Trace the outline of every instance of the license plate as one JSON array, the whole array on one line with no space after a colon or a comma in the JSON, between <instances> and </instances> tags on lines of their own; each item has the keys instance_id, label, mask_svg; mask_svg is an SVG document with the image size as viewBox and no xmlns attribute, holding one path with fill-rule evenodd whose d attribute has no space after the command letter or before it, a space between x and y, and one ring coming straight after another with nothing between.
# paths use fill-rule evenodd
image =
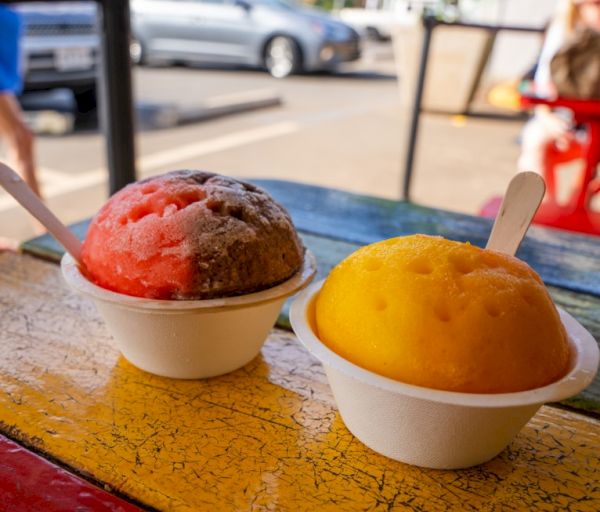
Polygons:
<instances>
[{"instance_id":1,"label":"license plate","mask_svg":"<svg viewBox=\"0 0 600 512\"><path fill-rule=\"evenodd\" d=\"M93 67L93 58L91 49L87 48L61 48L54 51L54 63L57 70L62 71L67 71L88 69Z\"/></svg>"}]
</instances>

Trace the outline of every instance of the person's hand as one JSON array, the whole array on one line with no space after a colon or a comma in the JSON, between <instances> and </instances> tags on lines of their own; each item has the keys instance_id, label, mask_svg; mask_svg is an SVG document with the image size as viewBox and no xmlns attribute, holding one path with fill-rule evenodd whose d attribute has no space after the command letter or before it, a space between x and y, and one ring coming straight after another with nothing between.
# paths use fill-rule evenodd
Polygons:
<instances>
[{"instance_id":1,"label":"person's hand","mask_svg":"<svg viewBox=\"0 0 600 512\"><path fill-rule=\"evenodd\" d=\"M536 112L544 128L550 139L554 140L556 147L560 150L566 150L572 142L574 136L572 128L573 128L572 122L564 117L548 109L542 109Z\"/></svg>"},{"instance_id":2,"label":"person's hand","mask_svg":"<svg viewBox=\"0 0 600 512\"><path fill-rule=\"evenodd\" d=\"M571 128L571 122L553 112L548 110L549 111L541 111L540 120L543 124L549 135L556 139L559 139L569 135Z\"/></svg>"}]
</instances>

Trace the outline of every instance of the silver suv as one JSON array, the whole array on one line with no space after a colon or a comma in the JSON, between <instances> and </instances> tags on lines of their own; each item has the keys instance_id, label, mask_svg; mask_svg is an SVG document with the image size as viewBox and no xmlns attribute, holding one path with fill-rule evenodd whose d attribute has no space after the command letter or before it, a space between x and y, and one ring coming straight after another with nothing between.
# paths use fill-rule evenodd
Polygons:
<instances>
[{"instance_id":1,"label":"silver suv","mask_svg":"<svg viewBox=\"0 0 600 512\"><path fill-rule=\"evenodd\" d=\"M21 13L24 23L24 37L22 43L23 53L24 91L50 90L56 88L68 88L72 90L77 104L78 114L88 114L96 109L96 85L97 63L99 56L99 39L97 29L97 14L95 2L32 2L15 4L15 9Z\"/></svg>"}]
</instances>

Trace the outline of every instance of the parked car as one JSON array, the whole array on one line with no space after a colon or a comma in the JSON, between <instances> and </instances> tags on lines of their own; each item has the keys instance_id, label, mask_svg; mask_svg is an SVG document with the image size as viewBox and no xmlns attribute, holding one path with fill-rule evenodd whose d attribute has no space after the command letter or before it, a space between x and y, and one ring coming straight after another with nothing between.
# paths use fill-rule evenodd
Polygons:
<instances>
[{"instance_id":1,"label":"parked car","mask_svg":"<svg viewBox=\"0 0 600 512\"><path fill-rule=\"evenodd\" d=\"M389 41L397 28L408 25L414 25L420 18L424 9L434 7L439 4L439 0L383 0L376 2L367 2L364 7L355 7L343 8L336 14L340 19L357 30L362 36L379 41Z\"/></svg>"},{"instance_id":2,"label":"parked car","mask_svg":"<svg viewBox=\"0 0 600 512\"><path fill-rule=\"evenodd\" d=\"M274 77L284 77L294 72L330 69L341 63L358 59L360 55L360 38L356 31L344 23L334 19L324 12L304 6L292 0L131 0L133 41L131 47L132 59L139 64L157 60L196 63L210 63L244 65L266 68Z\"/></svg>"},{"instance_id":3,"label":"parked car","mask_svg":"<svg viewBox=\"0 0 600 512\"><path fill-rule=\"evenodd\" d=\"M97 30L97 14L95 2L32 2L15 4L15 9L21 13L24 21L24 36L22 42L23 53L24 91L36 91L60 88L72 89L79 114L88 114L96 109L96 86L97 62L99 55L99 38Z\"/></svg>"}]
</instances>

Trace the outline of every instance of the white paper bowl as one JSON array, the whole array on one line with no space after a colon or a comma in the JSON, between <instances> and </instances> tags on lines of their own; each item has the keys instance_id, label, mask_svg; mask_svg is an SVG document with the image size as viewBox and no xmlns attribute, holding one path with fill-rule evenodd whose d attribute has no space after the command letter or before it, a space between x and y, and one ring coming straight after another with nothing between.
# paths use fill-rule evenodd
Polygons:
<instances>
[{"instance_id":1,"label":"white paper bowl","mask_svg":"<svg viewBox=\"0 0 600 512\"><path fill-rule=\"evenodd\" d=\"M109 330L123 355L134 365L148 372L166 377L188 379L205 378L224 374L242 367L257 355L276 320L286 298L303 288L312 280L316 271L315 257L306 250L303 267L288 280L272 288L255 293L233 297L207 300L152 300L117 293L98 286L88 280L80 271L78 265L68 253L62 258L61 265L63 275L68 284L78 292L93 299Z\"/></svg>"},{"instance_id":2,"label":"white paper bowl","mask_svg":"<svg viewBox=\"0 0 600 512\"><path fill-rule=\"evenodd\" d=\"M314 329L314 300L322 285L322 281L307 287L292 303L290 317L292 326L298 338L308 350L322 362L341 416L348 429L362 442L377 452L393 459L423 467L442 469L455 469L473 466L490 460L506 447L542 404L565 399L578 393L591 383L598 369L599 351L596 341L574 318L560 309L560 316L568 334L571 351L570 369L564 377L549 385L529 391L499 394L474 394L443 391L407 384L381 376L357 366L333 352L318 339Z\"/></svg>"}]
</instances>

